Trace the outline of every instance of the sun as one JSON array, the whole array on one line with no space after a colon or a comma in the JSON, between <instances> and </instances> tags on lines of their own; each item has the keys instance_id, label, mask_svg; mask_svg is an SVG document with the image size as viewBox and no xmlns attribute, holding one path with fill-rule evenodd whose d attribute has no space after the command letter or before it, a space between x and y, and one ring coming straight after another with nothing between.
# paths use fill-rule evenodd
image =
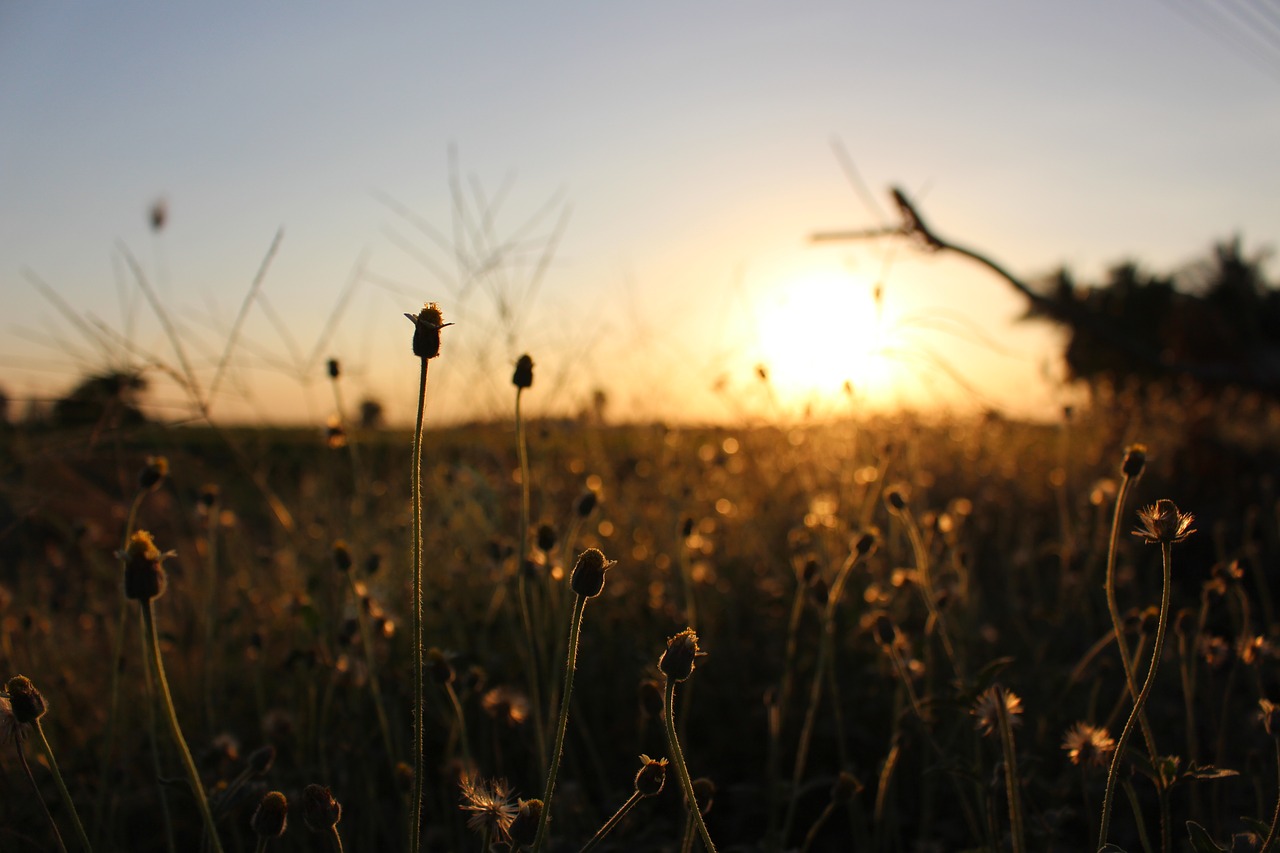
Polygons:
<instances>
[{"instance_id":1,"label":"sun","mask_svg":"<svg viewBox=\"0 0 1280 853\"><path fill-rule=\"evenodd\" d=\"M778 394L789 402L806 402L844 392L846 384L863 400L882 401L892 394L896 370L891 358L891 327L875 284L845 270L811 270L787 278L757 306L757 321L762 361Z\"/></svg>"}]
</instances>

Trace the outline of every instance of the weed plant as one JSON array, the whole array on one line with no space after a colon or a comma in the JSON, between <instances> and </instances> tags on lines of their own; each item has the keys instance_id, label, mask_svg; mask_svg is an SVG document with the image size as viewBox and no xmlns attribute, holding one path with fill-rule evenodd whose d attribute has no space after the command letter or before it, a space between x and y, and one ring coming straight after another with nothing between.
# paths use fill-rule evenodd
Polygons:
<instances>
[{"instance_id":1,"label":"weed plant","mask_svg":"<svg viewBox=\"0 0 1280 853\"><path fill-rule=\"evenodd\" d=\"M1074 412L1067 454L1057 425L906 415L735 427L615 426L528 416L539 389L516 379L519 420L374 432L343 421L344 447L322 431L141 426L120 433L7 431L1 435L0 678L12 685L0 704L0 851L331 850L791 850L1264 850L1276 844L1280 723L1273 569L1280 554L1275 450L1256 402L1249 431L1238 406L1206 411L1154 395ZM47 703L39 731L16 713L12 676L28 675Z\"/></svg>"}]
</instances>

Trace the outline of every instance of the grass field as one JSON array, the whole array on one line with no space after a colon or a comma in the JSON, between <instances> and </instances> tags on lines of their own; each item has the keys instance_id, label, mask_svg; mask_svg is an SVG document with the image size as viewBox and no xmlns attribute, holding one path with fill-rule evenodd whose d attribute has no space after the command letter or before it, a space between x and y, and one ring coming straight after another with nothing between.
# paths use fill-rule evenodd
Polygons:
<instances>
[{"instance_id":1,"label":"grass field","mask_svg":"<svg viewBox=\"0 0 1280 853\"><path fill-rule=\"evenodd\" d=\"M1226 399L1207 405L1154 395L1109 401L1049 424L904 416L730 429L530 421L427 429L422 444L423 849L465 851L533 840L517 799L550 803L544 850L683 850L706 844L689 808L664 719L664 693L674 693L671 731L704 803L706 833L719 850L822 851L1096 850L1106 798L1109 841L1125 850L1256 850L1274 841L1280 728L1265 700L1278 699L1274 565L1280 549L1273 416L1258 400ZM22 682L8 682L14 702L0 747L0 851L57 850L51 819L69 850L214 850L205 826L216 824L219 850L359 850L409 850L414 754L412 434L394 430L351 432L333 442L319 430L176 428L148 425L127 432L8 429L0 438L0 678L26 675L48 705L39 727L21 723ZM658 659L686 626L695 629L701 652L691 676L666 690ZM150 611L175 715L209 809L202 817L139 615ZM599 596L579 595L569 581L580 554L592 547L611 560ZM1195 517L1185 541L1158 516L1152 544L1131 533L1160 498ZM125 598L124 565L149 572L159 561L168 579L156 599ZM555 751L572 617L582 617L561 759ZM633 796L642 755L668 760L666 780L656 796ZM268 790L285 794L289 828L276 839L267 806L254 817ZM1131 692L1107 604L1109 576L1135 678ZM1121 473L1127 447L1146 444L1142 475ZM333 832L317 792L325 786L342 806ZM136 542L119 555L134 531L150 531L161 561ZM39 735L45 735L75 809L68 808ZM1130 719L1134 692L1142 692L1144 724ZM1173 569L1163 611L1162 555ZM545 797L550 767L559 766L552 798ZM632 806L593 841L621 805Z\"/></svg>"}]
</instances>

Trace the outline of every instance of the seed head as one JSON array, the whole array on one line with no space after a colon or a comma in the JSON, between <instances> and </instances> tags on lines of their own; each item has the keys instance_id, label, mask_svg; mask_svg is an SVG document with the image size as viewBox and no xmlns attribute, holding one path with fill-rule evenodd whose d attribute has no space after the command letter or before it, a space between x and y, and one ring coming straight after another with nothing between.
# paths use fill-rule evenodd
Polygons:
<instances>
[{"instance_id":1,"label":"seed head","mask_svg":"<svg viewBox=\"0 0 1280 853\"><path fill-rule=\"evenodd\" d=\"M532 386L533 382L533 360L528 354L524 354L519 357L516 363L512 380L514 385L519 389L526 389Z\"/></svg>"},{"instance_id":2,"label":"seed head","mask_svg":"<svg viewBox=\"0 0 1280 853\"><path fill-rule=\"evenodd\" d=\"M517 849L521 846L530 846L534 844L544 805L541 799L519 800L517 802L517 812L508 829L508 834L513 844Z\"/></svg>"},{"instance_id":3,"label":"seed head","mask_svg":"<svg viewBox=\"0 0 1280 853\"><path fill-rule=\"evenodd\" d=\"M426 359L434 358L440 354L440 331L445 327L453 323L443 323L442 313L437 303L431 302L425 304L423 309L417 314L405 314L415 325L412 348L415 356Z\"/></svg>"},{"instance_id":4,"label":"seed head","mask_svg":"<svg viewBox=\"0 0 1280 853\"><path fill-rule=\"evenodd\" d=\"M464 776L461 783L463 801L460 808L471 813L467 823L468 828L478 833L495 836L500 839L508 839L511 826L518 814L518 806L511 801L511 790L504 779L474 781Z\"/></svg>"},{"instance_id":5,"label":"seed head","mask_svg":"<svg viewBox=\"0 0 1280 853\"><path fill-rule=\"evenodd\" d=\"M888 489L885 493L884 500L888 508L892 514L897 515L902 513L908 506L906 494L903 488L899 486L895 486Z\"/></svg>"},{"instance_id":6,"label":"seed head","mask_svg":"<svg viewBox=\"0 0 1280 853\"><path fill-rule=\"evenodd\" d=\"M570 585L574 593L585 598L596 597L602 590L605 579L605 572L617 562L607 560L602 552L595 548L589 548L579 555L571 576Z\"/></svg>"},{"instance_id":7,"label":"seed head","mask_svg":"<svg viewBox=\"0 0 1280 853\"><path fill-rule=\"evenodd\" d=\"M876 530L868 530L860 535L854 543L854 550L859 558L867 556L875 550L878 545L878 536Z\"/></svg>"},{"instance_id":8,"label":"seed head","mask_svg":"<svg viewBox=\"0 0 1280 853\"><path fill-rule=\"evenodd\" d=\"M144 530L138 530L132 534L124 550L120 555L124 563L126 597L138 601L148 601L162 595L165 589L166 575L162 565L164 559L173 555L173 552L160 553L150 533Z\"/></svg>"},{"instance_id":9,"label":"seed head","mask_svg":"<svg viewBox=\"0 0 1280 853\"><path fill-rule=\"evenodd\" d=\"M138 481L140 489L146 491L156 491L169 472L169 463L166 456L147 456L143 468L139 471Z\"/></svg>"},{"instance_id":10,"label":"seed head","mask_svg":"<svg viewBox=\"0 0 1280 853\"><path fill-rule=\"evenodd\" d=\"M642 764L634 779L635 791L643 797L653 797L660 793L664 786L668 762L667 758L653 759L641 753L640 758Z\"/></svg>"},{"instance_id":11,"label":"seed head","mask_svg":"<svg viewBox=\"0 0 1280 853\"><path fill-rule=\"evenodd\" d=\"M47 709L43 696L29 679L24 676L19 675L11 678L6 685L6 692L8 692L13 716L19 724L32 724L45 714Z\"/></svg>"},{"instance_id":12,"label":"seed head","mask_svg":"<svg viewBox=\"0 0 1280 853\"><path fill-rule=\"evenodd\" d=\"M327 787L316 784L309 784L304 790L302 796L303 801L302 806L304 821L313 832L327 832L337 825L340 820L342 811L340 803L333 797L331 790Z\"/></svg>"},{"instance_id":13,"label":"seed head","mask_svg":"<svg viewBox=\"0 0 1280 853\"><path fill-rule=\"evenodd\" d=\"M1172 544L1185 540L1196 529L1189 527L1195 518L1189 513L1182 513L1170 499L1160 499L1154 504L1139 511L1139 520L1143 523L1132 532L1150 544Z\"/></svg>"},{"instance_id":14,"label":"seed head","mask_svg":"<svg viewBox=\"0 0 1280 853\"><path fill-rule=\"evenodd\" d=\"M1122 466L1122 474L1129 479L1137 479L1142 473L1145 467L1147 450L1146 445L1138 443L1129 446L1126 450Z\"/></svg>"},{"instance_id":15,"label":"seed head","mask_svg":"<svg viewBox=\"0 0 1280 853\"><path fill-rule=\"evenodd\" d=\"M669 680L677 682L686 680L694 670L696 658L705 654L699 649L697 633L691 628L687 628L668 640L667 646L658 663L659 668Z\"/></svg>"},{"instance_id":16,"label":"seed head","mask_svg":"<svg viewBox=\"0 0 1280 853\"><path fill-rule=\"evenodd\" d=\"M1072 763L1079 766L1103 767L1108 763L1108 758L1115 748L1115 742L1105 729L1080 722L1066 732L1062 746Z\"/></svg>"},{"instance_id":17,"label":"seed head","mask_svg":"<svg viewBox=\"0 0 1280 853\"><path fill-rule=\"evenodd\" d=\"M278 791L271 791L266 793L252 815L250 823L253 832L260 838L269 838L282 836L287 826L288 803L284 794Z\"/></svg>"}]
</instances>

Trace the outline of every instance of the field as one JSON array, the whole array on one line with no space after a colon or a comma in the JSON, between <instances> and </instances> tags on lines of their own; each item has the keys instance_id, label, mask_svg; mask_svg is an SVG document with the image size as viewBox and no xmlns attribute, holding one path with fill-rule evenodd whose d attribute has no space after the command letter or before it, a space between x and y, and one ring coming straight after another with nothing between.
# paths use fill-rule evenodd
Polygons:
<instances>
[{"instance_id":1,"label":"field","mask_svg":"<svg viewBox=\"0 0 1280 853\"><path fill-rule=\"evenodd\" d=\"M1274 565L1280 548L1273 411L1257 399L1151 396L1102 400L1050 424L906 416L709 428L538 420L427 429L422 438L423 762L423 850L508 849L517 800L543 799L554 757L572 616L582 616L571 695L544 850L695 850L702 846L664 723L664 675L658 665L670 639L691 626L701 651L691 676L673 684L675 736L700 797L708 836L721 851L1095 851L1108 787L1109 841L1124 850L1257 850L1274 841L1280 728L1265 700L1278 698ZM34 726L8 724L0 748L0 851L57 850L50 818L70 851L82 846L76 820L95 851L211 850L139 614L153 611L163 673L223 850L346 850L407 850L414 782L413 433L402 431L176 428L147 424L124 431L7 429L0 439L0 679L26 675L48 705L40 724L76 809L72 816ZM131 532L150 531L168 579L159 597L125 598L123 563L154 565ZM591 840L633 793L642 755L667 759L665 786ZM599 596L578 596L569 581L580 554L592 547L611 560ZM335 834L302 802L307 785L326 786L342 807ZM1110 579L1144 712L1138 720L1107 603ZM268 790L285 794L290 822L278 840L255 813ZM1180 529L1151 514L1153 543L1131 533L1160 498L1195 518ZM1112 769L1112 751L1127 727L1125 751ZM1171 558L1171 583L1163 587L1162 556ZM1129 447L1146 446L1141 473Z\"/></svg>"}]
</instances>

